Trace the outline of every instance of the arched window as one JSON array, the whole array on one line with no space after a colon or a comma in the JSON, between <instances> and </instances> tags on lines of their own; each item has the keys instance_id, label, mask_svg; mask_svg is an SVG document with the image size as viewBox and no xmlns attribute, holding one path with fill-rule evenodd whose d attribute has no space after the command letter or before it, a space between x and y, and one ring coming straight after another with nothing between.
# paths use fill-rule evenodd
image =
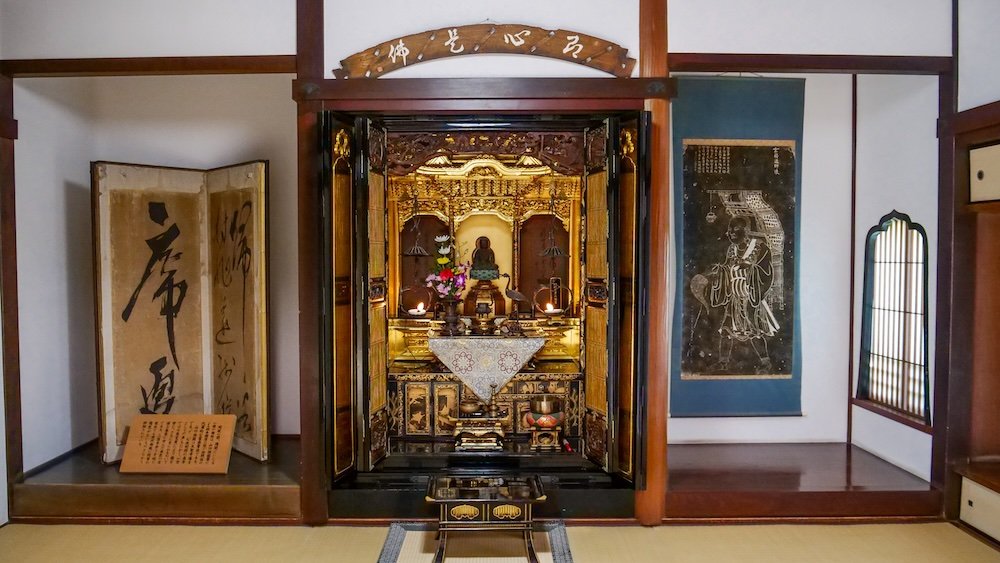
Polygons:
<instances>
[{"instance_id":1,"label":"arched window","mask_svg":"<svg viewBox=\"0 0 1000 563\"><path fill-rule=\"evenodd\" d=\"M908 216L893 210L868 232L865 258L861 353L857 397L930 425L930 408L927 342L928 329L927 310L927 237L923 227L912 222Z\"/></svg>"}]
</instances>

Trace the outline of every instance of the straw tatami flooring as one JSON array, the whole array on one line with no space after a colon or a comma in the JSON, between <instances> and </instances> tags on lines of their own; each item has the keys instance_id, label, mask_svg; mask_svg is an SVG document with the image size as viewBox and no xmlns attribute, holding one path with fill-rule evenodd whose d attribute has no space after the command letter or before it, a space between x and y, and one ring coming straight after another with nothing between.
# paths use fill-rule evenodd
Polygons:
<instances>
[{"instance_id":1,"label":"straw tatami flooring","mask_svg":"<svg viewBox=\"0 0 1000 563\"><path fill-rule=\"evenodd\" d=\"M775 562L846 563L879 562L921 563L954 562L1000 562L1000 553L950 524L834 525L665 526L656 528L626 527L568 527L568 534L573 556L576 563L640 562L661 563ZM376 562L388 530L384 527L232 527L29 525L8 525L0 530L0 562L175 562L228 561L241 562Z\"/></svg>"}]
</instances>

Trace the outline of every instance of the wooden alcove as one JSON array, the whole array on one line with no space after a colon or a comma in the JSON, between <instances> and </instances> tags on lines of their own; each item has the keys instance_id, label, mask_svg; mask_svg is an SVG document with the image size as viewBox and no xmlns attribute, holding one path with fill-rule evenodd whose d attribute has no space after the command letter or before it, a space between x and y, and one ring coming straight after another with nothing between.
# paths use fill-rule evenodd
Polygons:
<instances>
[{"instance_id":1,"label":"wooden alcove","mask_svg":"<svg viewBox=\"0 0 1000 563\"><path fill-rule=\"evenodd\" d=\"M641 0L640 79L579 79L323 80L323 1L298 0L298 55L282 57L230 57L82 60L6 61L0 69L0 220L5 383L7 392L8 469L13 521L132 521L328 523L329 515L320 394L320 348L318 318L304 313L300 319L301 436L276 439L277 463L265 467L234 458L232 474L224 477L124 478L115 469L94 465L94 447L78 449L26 476L22 466L20 415L13 161L17 125L13 118L12 79L30 76L65 76L295 72L298 77L291 90L298 104L299 187L299 310L319 310L319 232L317 176L317 117L319 110L436 114L479 112L551 113L651 109L654 117L653 160L652 253L667 255L670 208L667 201L668 57L674 71L711 72L737 71L760 72L900 73L938 75L941 86L941 118L949 119L955 107L951 57L899 57L666 53L666 0ZM664 522L790 519L796 520L880 518L940 519L944 493L951 507L956 490L951 473L945 470L945 452L954 445L959 452L966 437L943 423L935 426L932 484L924 482L849 444L767 446L763 445L677 445L666 447L667 350L650 356L648 397L647 482L635 494L635 516L618 522L652 525ZM937 346L954 351L939 356L935 411L939 419L962 423L969 392L960 376L963 333L961 315L971 310L971 299L955 291L968 281L957 264L964 257L943 243L939 260L940 292L954 297L941 300ZM947 135L941 137L941 236L963 241L955 188L952 145ZM665 302L656 302L650 314L650 340L666 341L669 318ZM666 264L653 262L650 293L667 294ZM388 514L367 520L335 520L331 523L377 523L392 519ZM166 501L161 509L151 508L150 500ZM973 464L962 471L991 468ZM956 392L949 396L949 380Z\"/></svg>"}]
</instances>

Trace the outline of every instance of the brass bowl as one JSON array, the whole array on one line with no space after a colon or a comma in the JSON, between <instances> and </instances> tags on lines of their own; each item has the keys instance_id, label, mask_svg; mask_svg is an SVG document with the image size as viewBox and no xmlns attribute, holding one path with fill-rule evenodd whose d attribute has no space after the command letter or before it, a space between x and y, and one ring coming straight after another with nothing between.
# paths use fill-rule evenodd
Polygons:
<instances>
[{"instance_id":1,"label":"brass bowl","mask_svg":"<svg viewBox=\"0 0 1000 563\"><path fill-rule=\"evenodd\" d=\"M557 396L551 395L543 395L541 396L532 398L530 401L530 409L532 413L547 414L557 413L561 411L561 401Z\"/></svg>"},{"instance_id":2,"label":"brass bowl","mask_svg":"<svg viewBox=\"0 0 1000 563\"><path fill-rule=\"evenodd\" d=\"M462 400L459 405L459 410L464 414L471 414L479 412L482 408L482 404L478 401L474 400Z\"/></svg>"}]
</instances>

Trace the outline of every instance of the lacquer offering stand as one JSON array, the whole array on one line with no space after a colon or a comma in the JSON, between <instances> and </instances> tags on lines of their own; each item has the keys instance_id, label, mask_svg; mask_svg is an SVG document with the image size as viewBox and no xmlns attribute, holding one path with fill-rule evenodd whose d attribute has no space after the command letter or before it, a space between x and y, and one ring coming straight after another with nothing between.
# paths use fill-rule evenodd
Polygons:
<instances>
[{"instance_id":1,"label":"lacquer offering stand","mask_svg":"<svg viewBox=\"0 0 1000 563\"><path fill-rule=\"evenodd\" d=\"M477 419L460 419L455 427L456 451L502 451L504 435L501 416L495 398L496 393L504 387L545 344L546 338L528 337L475 336L441 337L432 335L428 340L429 350L480 399L488 398L488 416Z\"/></svg>"}]
</instances>

